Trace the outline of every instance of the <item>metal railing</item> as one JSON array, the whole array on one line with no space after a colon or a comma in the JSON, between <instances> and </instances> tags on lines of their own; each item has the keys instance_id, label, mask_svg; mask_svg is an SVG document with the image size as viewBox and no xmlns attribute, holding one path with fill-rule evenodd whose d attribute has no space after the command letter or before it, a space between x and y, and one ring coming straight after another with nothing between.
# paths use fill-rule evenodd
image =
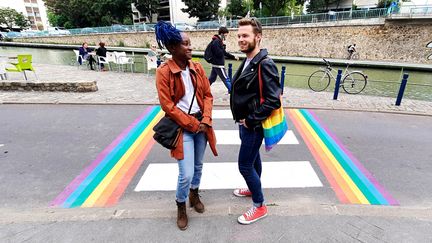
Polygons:
<instances>
[{"instance_id":1,"label":"metal railing","mask_svg":"<svg viewBox=\"0 0 432 243\"><path fill-rule=\"evenodd\" d=\"M293 24L299 24L325 22L342 21L346 20L359 19L382 18L387 16L387 8L381 8L379 9L371 9L361 10L345 11L316 14L312 14L274 17L258 18L263 26L285 26ZM101 27L93 27L79 28L56 31L45 31L19 32L12 32L8 37L12 38L27 37L50 36L70 35L89 34L99 34L123 32L137 32L154 31L154 24L143 24L131 25L116 25ZM217 29L221 26L225 26L229 28L238 28L238 20L227 20L225 21L209 21L199 22L194 26L188 26L183 30Z\"/></svg>"},{"instance_id":2,"label":"metal railing","mask_svg":"<svg viewBox=\"0 0 432 243\"><path fill-rule=\"evenodd\" d=\"M432 5L422 5L420 6L404 6L399 9L396 13L391 13L391 17L407 17L411 18L416 17L432 17Z\"/></svg>"}]
</instances>

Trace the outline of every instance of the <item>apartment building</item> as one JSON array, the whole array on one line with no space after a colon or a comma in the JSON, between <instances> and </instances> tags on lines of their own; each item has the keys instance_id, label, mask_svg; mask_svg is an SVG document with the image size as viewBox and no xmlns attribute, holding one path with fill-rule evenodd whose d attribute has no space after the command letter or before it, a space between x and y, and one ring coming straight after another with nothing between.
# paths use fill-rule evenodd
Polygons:
<instances>
[{"instance_id":1,"label":"apartment building","mask_svg":"<svg viewBox=\"0 0 432 243\"><path fill-rule=\"evenodd\" d=\"M48 21L45 4L43 0L0 0L0 7L8 7L14 9L19 12L23 13L29 19L31 26L29 27L33 30L45 30L49 27Z\"/></svg>"}]
</instances>

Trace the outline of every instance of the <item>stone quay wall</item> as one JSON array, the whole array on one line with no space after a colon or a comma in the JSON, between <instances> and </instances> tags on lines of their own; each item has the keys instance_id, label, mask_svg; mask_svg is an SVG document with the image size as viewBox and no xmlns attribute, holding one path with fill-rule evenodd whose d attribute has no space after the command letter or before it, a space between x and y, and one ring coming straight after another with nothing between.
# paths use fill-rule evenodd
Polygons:
<instances>
[{"instance_id":1,"label":"stone quay wall","mask_svg":"<svg viewBox=\"0 0 432 243\"><path fill-rule=\"evenodd\" d=\"M51 91L74 92L94 92L98 90L96 81L88 82L64 82L60 81L56 82L23 82L25 81L17 82L10 82L2 81L0 84L0 90L9 91Z\"/></svg>"},{"instance_id":2,"label":"stone quay wall","mask_svg":"<svg viewBox=\"0 0 432 243\"><path fill-rule=\"evenodd\" d=\"M390 20L378 19L372 20L322 23L318 24L304 24L273 28L266 27L263 31L263 37L262 47L268 48L270 55L282 56L337 58L347 58L347 45L355 43L361 60L391 61L396 62L427 63L426 54L432 52L426 45L432 41L432 19L418 19ZM140 47L145 48L156 42L154 32L138 32L136 33L117 33L51 37L23 38L15 40L20 42L43 43L76 44L80 44L85 41L92 45L96 45L101 41L106 43L107 47L123 45L130 47ZM216 30L208 31L195 30L197 31L188 31L194 49L203 51L211 39L211 36L217 32ZM232 28L226 42L228 52L237 52L236 30Z\"/></svg>"}]
</instances>

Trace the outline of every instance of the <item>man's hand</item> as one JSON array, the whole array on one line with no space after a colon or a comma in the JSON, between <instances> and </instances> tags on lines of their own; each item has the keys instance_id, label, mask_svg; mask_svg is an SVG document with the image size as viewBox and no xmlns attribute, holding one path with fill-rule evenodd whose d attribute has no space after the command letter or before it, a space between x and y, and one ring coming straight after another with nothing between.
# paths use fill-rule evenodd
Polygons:
<instances>
[{"instance_id":1,"label":"man's hand","mask_svg":"<svg viewBox=\"0 0 432 243\"><path fill-rule=\"evenodd\" d=\"M201 132L205 132L203 133L207 132L208 126L207 124L201 123L200 122L199 128L197 133Z\"/></svg>"},{"instance_id":2,"label":"man's hand","mask_svg":"<svg viewBox=\"0 0 432 243\"><path fill-rule=\"evenodd\" d=\"M235 58L238 62L239 58L238 55L237 57L236 55Z\"/></svg>"},{"instance_id":3,"label":"man's hand","mask_svg":"<svg viewBox=\"0 0 432 243\"><path fill-rule=\"evenodd\" d=\"M241 119L240 121L239 119L239 124L242 125L246 128L248 128L246 124L245 119Z\"/></svg>"}]
</instances>

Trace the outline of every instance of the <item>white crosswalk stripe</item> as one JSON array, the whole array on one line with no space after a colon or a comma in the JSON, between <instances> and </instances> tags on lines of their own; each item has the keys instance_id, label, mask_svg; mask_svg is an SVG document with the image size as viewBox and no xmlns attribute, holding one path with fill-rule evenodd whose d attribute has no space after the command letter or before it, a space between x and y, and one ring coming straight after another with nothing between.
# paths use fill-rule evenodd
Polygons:
<instances>
[{"instance_id":1,"label":"white crosswalk stripe","mask_svg":"<svg viewBox=\"0 0 432 243\"><path fill-rule=\"evenodd\" d=\"M218 146L219 145L240 145L241 143L238 130L215 130L216 137ZM289 144L299 144L298 140L297 139L292 130L288 130L284 137L282 139L278 144L278 145Z\"/></svg>"},{"instance_id":2,"label":"white crosswalk stripe","mask_svg":"<svg viewBox=\"0 0 432 243\"><path fill-rule=\"evenodd\" d=\"M309 161L287 161L269 162L263 161L262 165L263 167L261 179L263 188L291 188L314 187L322 187L323 185L314 170ZM224 189L245 188L246 184L238 169L238 165L236 161L227 161L229 162L206 163L203 166L203 171L200 189ZM167 191L176 190L178 174L178 167L177 163L172 162L170 163L150 163L136 187L134 191ZM226 130L215 129L215 132L218 145L240 145L241 143L238 130ZM212 115L215 124L228 121L232 122L232 115L230 110L214 110ZM277 146L297 145L300 143L292 130L289 130ZM223 156L222 147L219 147L219 154ZM237 126L232 123L234 127Z\"/></svg>"},{"instance_id":3,"label":"white crosswalk stripe","mask_svg":"<svg viewBox=\"0 0 432 243\"><path fill-rule=\"evenodd\" d=\"M311 165L309 161L281 161L277 162L263 162L263 170L261 178L263 188L294 188L319 187L323 186ZM246 184L238 169L237 163L233 162L220 162L216 163L204 163L203 168L202 179L200 189L224 189L245 188ZM134 191L167 191L176 190L178 171L178 165L175 163L154 163L149 165L143 176L136 187Z\"/></svg>"}]
</instances>

